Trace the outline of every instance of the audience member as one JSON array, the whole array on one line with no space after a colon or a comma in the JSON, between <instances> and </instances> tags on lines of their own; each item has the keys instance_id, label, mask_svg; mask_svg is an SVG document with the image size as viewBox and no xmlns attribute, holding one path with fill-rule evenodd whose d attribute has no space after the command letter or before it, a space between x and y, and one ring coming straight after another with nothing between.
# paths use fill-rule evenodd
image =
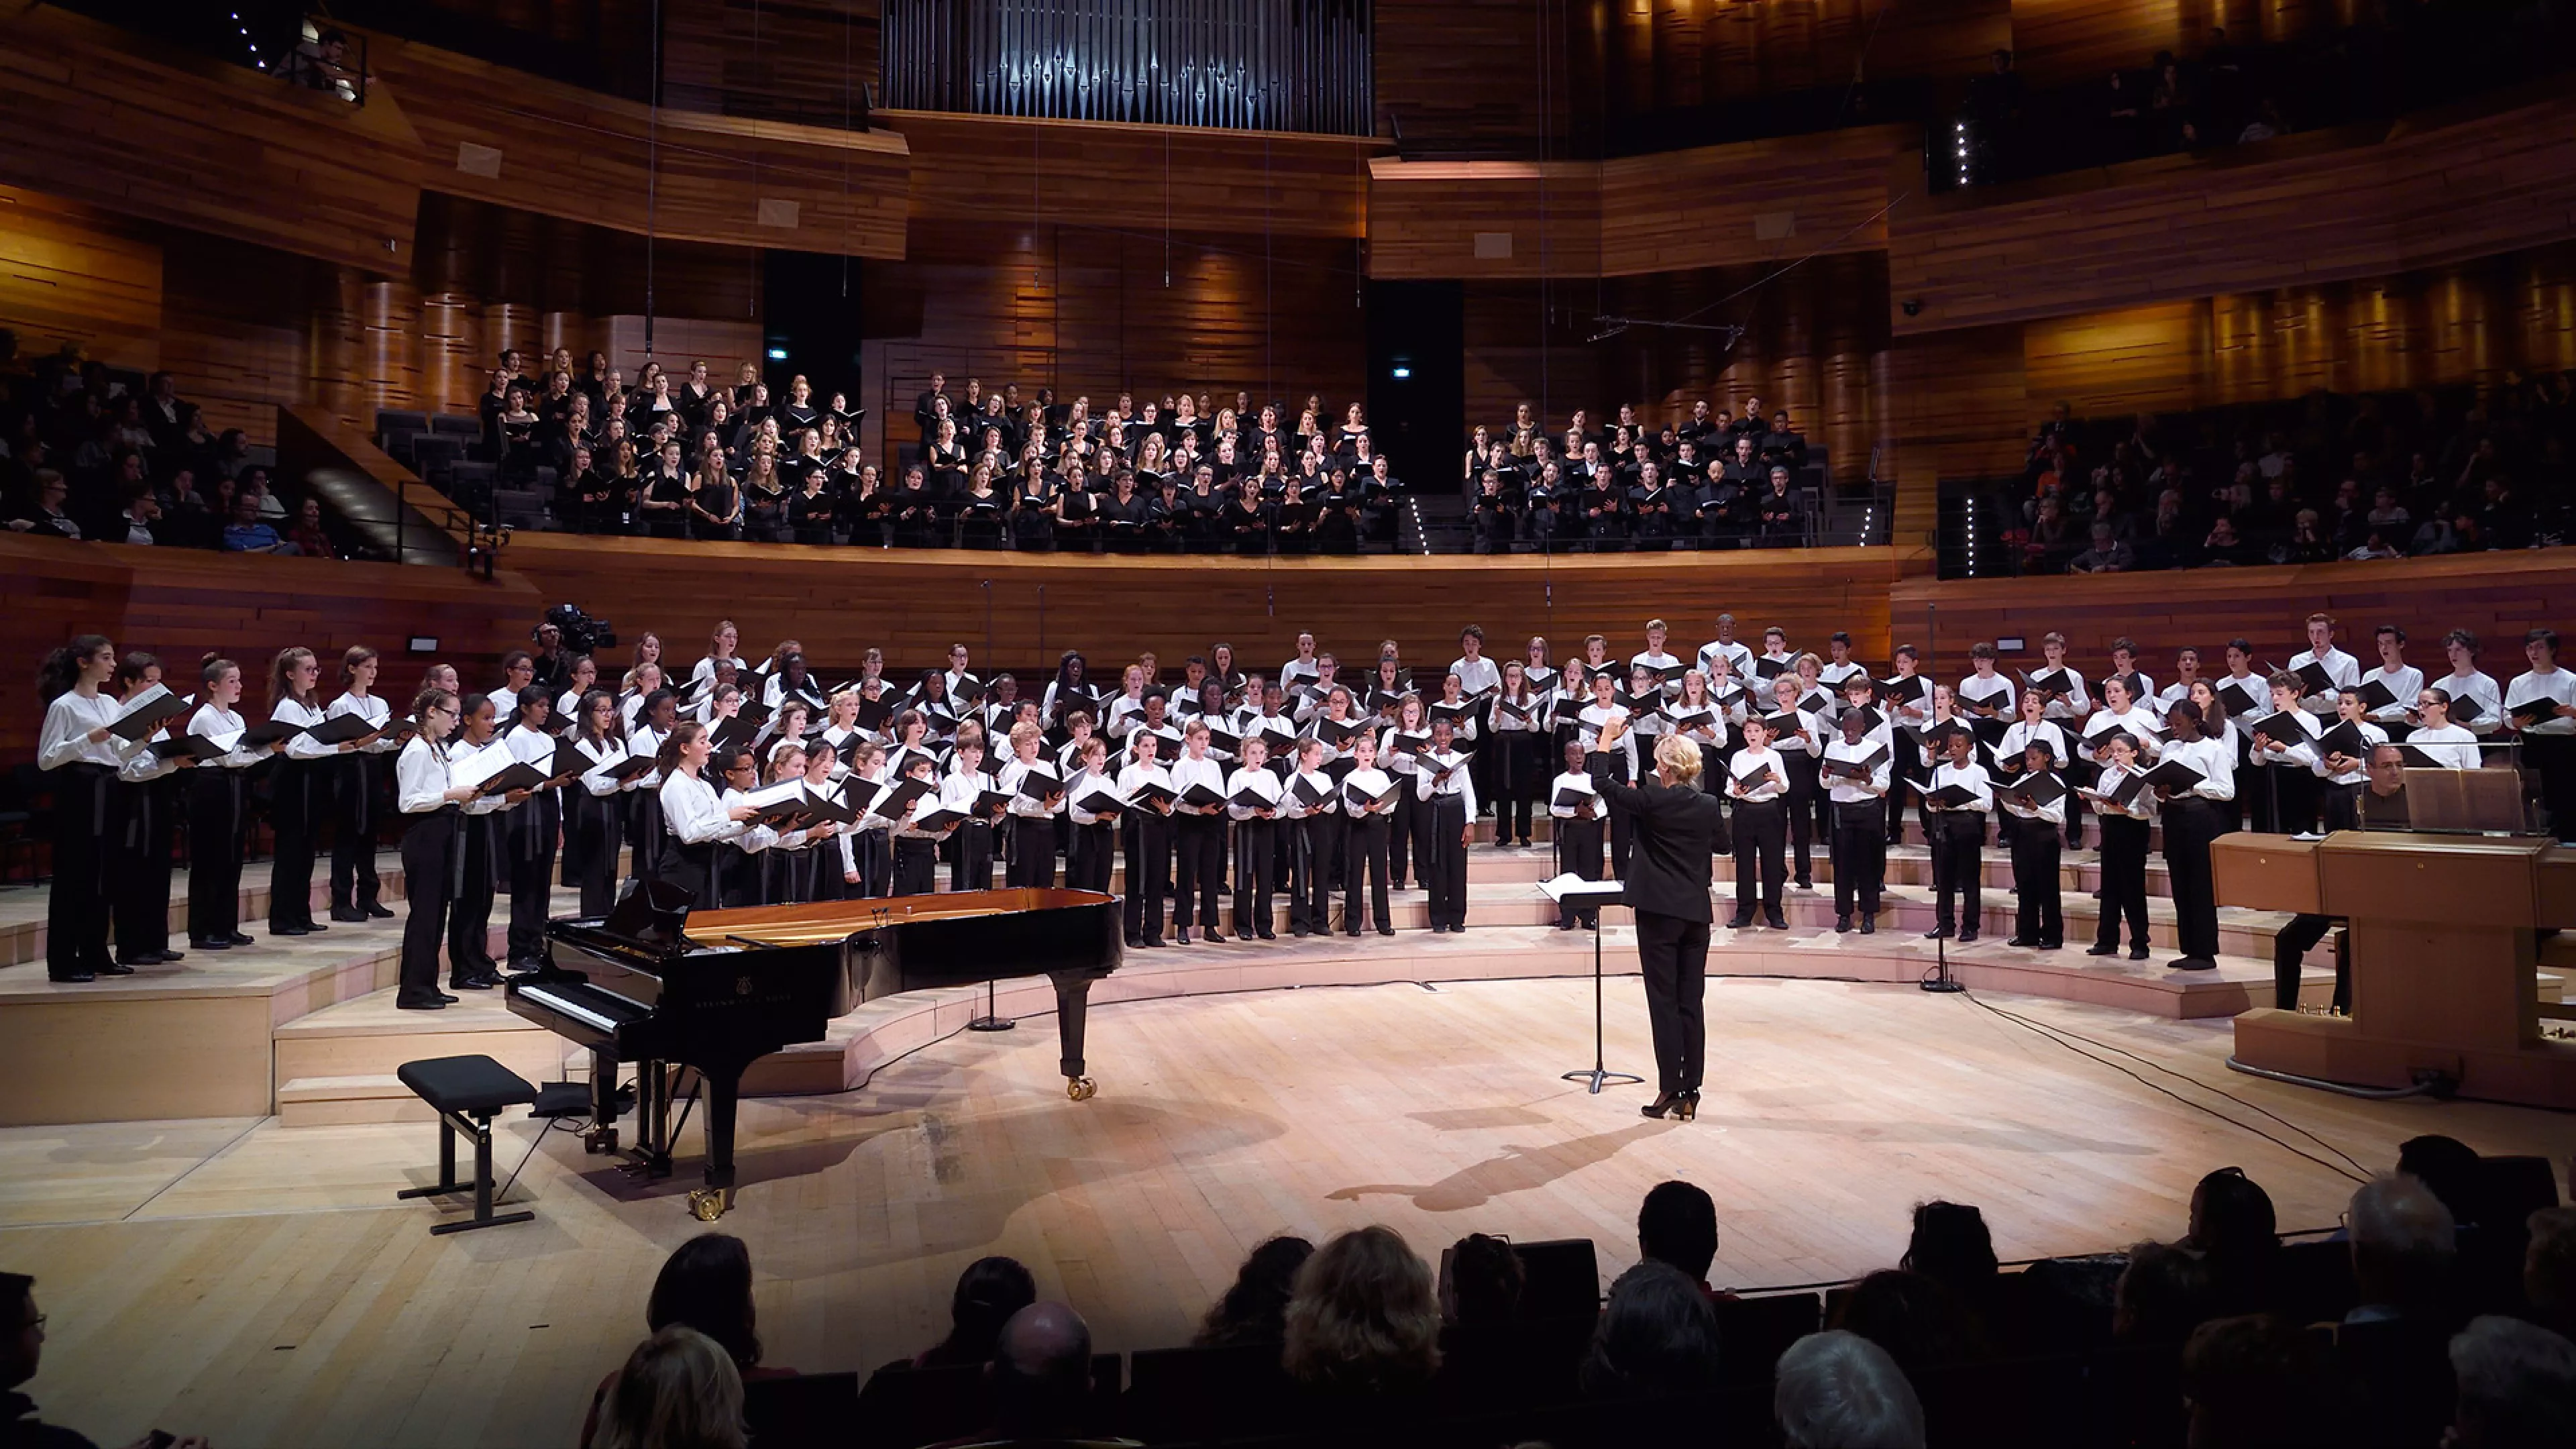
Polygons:
<instances>
[{"instance_id":1,"label":"audience member","mask_svg":"<svg viewBox=\"0 0 2576 1449\"><path fill-rule=\"evenodd\" d=\"M689 1327L675 1324L660 1329L636 1348L612 1380L596 1430L585 1440L585 1449L746 1449L742 1383L730 1355L712 1339Z\"/></svg>"},{"instance_id":2,"label":"audience member","mask_svg":"<svg viewBox=\"0 0 2576 1449\"><path fill-rule=\"evenodd\" d=\"M1506 1239L1476 1232L1461 1239L1451 1248L1443 1295L1444 1319L1461 1327L1487 1327L1506 1324L1517 1318L1527 1274L1517 1251Z\"/></svg>"},{"instance_id":3,"label":"audience member","mask_svg":"<svg viewBox=\"0 0 2576 1449\"><path fill-rule=\"evenodd\" d=\"M1772 1408L1787 1449L1923 1449L1926 1440L1923 1409L1907 1376L1881 1346L1849 1331L1830 1330L1802 1337L1780 1356L1777 1366Z\"/></svg>"},{"instance_id":4,"label":"audience member","mask_svg":"<svg viewBox=\"0 0 2576 1449\"><path fill-rule=\"evenodd\" d=\"M0 1273L0 1315L9 1315L14 1327L0 1342L0 1444L10 1449L96 1449L93 1441L68 1428L45 1424L37 1419L34 1401L18 1389L37 1374L46 1337L46 1316L39 1309L33 1293L33 1277L13 1273ZM129 1449L208 1449L206 1440L194 1436L165 1440L149 1435Z\"/></svg>"},{"instance_id":5,"label":"audience member","mask_svg":"<svg viewBox=\"0 0 2576 1449\"><path fill-rule=\"evenodd\" d=\"M296 545L283 539L261 515L260 495L253 491L237 491L231 502L231 513L221 535L223 552L250 552L291 555L299 552Z\"/></svg>"},{"instance_id":6,"label":"audience member","mask_svg":"<svg viewBox=\"0 0 2576 1449\"><path fill-rule=\"evenodd\" d=\"M1952 1291L1940 1281L1918 1272L1884 1269L1865 1276L1842 1299L1830 1326L1854 1332L1884 1348L1910 1375L1931 1368L1973 1361L1987 1356L1982 1329Z\"/></svg>"},{"instance_id":7,"label":"audience member","mask_svg":"<svg viewBox=\"0 0 2576 1449\"><path fill-rule=\"evenodd\" d=\"M1439 1315L1432 1274L1393 1229L1374 1225L1340 1234L1329 1241L1302 1266L1285 1319L1283 1365L1292 1379L1320 1398L1351 1403L1374 1401L1396 1404L1426 1388L1439 1366Z\"/></svg>"},{"instance_id":8,"label":"audience member","mask_svg":"<svg viewBox=\"0 0 2576 1449\"><path fill-rule=\"evenodd\" d=\"M2348 1443L2345 1392L2324 1341L2284 1317L2266 1314L2215 1319L2201 1325L2184 1345L2180 1382L2188 1411L2188 1443L2192 1449L2336 1449Z\"/></svg>"},{"instance_id":9,"label":"audience member","mask_svg":"<svg viewBox=\"0 0 2576 1449\"><path fill-rule=\"evenodd\" d=\"M1734 1298L1734 1294L1711 1288L1707 1282L1720 1241L1713 1200L1706 1191L1688 1182L1669 1179L1649 1191L1641 1204L1637 1226L1640 1257L1667 1263L1702 1285L1702 1291L1713 1298Z\"/></svg>"},{"instance_id":10,"label":"audience member","mask_svg":"<svg viewBox=\"0 0 2576 1449\"><path fill-rule=\"evenodd\" d=\"M1929 1277L1949 1290L1957 1305L1976 1323L1980 1339L1992 1337L1983 1331L1999 1287L1998 1264L1987 1225L1977 1207L1935 1200L1915 1207L1912 1236L1898 1267Z\"/></svg>"},{"instance_id":11,"label":"audience member","mask_svg":"<svg viewBox=\"0 0 2576 1449\"><path fill-rule=\"evenodd\" d=\"M746 1244L738 1237L710 1231L686 1241L668 1257L657 1276L646 1310L648 1334L678 1325L696 1331L725 1350L742 1382L796 1377L796 1370L762 1365L762 1347L757 1333L752 1268ZM618 1376L612 1373L595 1389L582 1440L587 1444Z\"/></svg>"},{"instance_id":12,"label":"audience member","mask_svg":"<svg viewBox=\"0 0 2576 1449\"><path fill-rule=\"evenodd\" d=\"M1581 1390L1589 1398L1622 1398L1698 1392L1718 1385L1719 1346L1716 1312L1700 1284L1669 1264L1648 1260L1631 1267L1614 1282L1580 1373Z\"/></svg>"},{"instance_id":13,"label":"audience member","mask_svg":"<svg viewBox=\"0 0 2576 1449\"><path fill-rule=\"evenodd\" d=\"M1000 1331L1013 1314L1037 1301L1034 1277L1025 1266L1006 1256L989 1256L972 1262L961 1274L952 1293L950 1332L942 1341L922 1351L911 1361L916 1368L956 1365L980 1365L992 1361Z\"/></svg>"},{"instance_id":14,"label":"audience member","mask_svg":"<svg viewBox=\"0 0 2576 1449\"><path fill-rule=\"evenodd\" d=\"M1192 1342L1197 1346L1214 1347L1253 1343L1278 1343L1284 1339L1285 1315L1298 1272L1315 1251L1313 1244L1300 1236L1280 1235L1261 1243L1247 1256L1234 1282L1209 1310Z\"/></svg>"},{"instance_id":15,"label":"audience member","mask_svg":"<svg viewBox=\"0 0 2576 1449\"><path fill-rule=\"evenodd\" d=\"M2537 1210L2528 1217L2528 1242L2521 1276L2526 1300L2538 1322L2569 1337L2576 1337L2576 1207L2563 1206Z\"/></svg>"},{"instance_id":16,"label":"audience member","mask_svg":"<svg viewBox=\"0 0 2576 1449\"><path fill-rule=\"evenodd\" d=\"M2456 1404L2445 1441L2446 1449L2560 1449L2576 1441L2576 1343L2543 1327L2491 1314L2473 1319L2448 1345L2448 1357L2456 1383Z\"/></svg>"},{"instance_id":17,"label":"audience member","mask_svg":"<svg viewBox=\"0 0 2576 1449\"><path fill-rule=\"evenodd\" d=\"M2177 1347L2210 1315L2215 1296L2213 1277L2199 1254L2181 1246L2149 1242L2133 1246L2115 1288L2113 1328L2114 1338L2133 1345L2162 1344Z\"/></svg>"},{"instance_id":18,"label":"audience member","mask_svg":"<svg viewBox=\"0 0 2576 1449\"><path fill-rule=\"evenodd\" d=\"M2345 1315L2335 1334L2338 1359L2353 1381L2368 1422L2394 1442L2426 1442L2440 1435L2455 1394L2445 1345L2456 1326L2456 1229L2450 1212L2430 1189L2412 1175L2381 1176L2355 1190L2346 1214L2357 1305Z\"/></svg>"},{"instance_id":19,"label":"audience member","mask_svg":"<svg viewBox=\"0 0 2576 1449\"><path fill-rule=\"evenodd\" d=\"M2206 1174L2194 1188L2187 1232L2181 1245L2201 1254L2211 1276L2215 1313L2255 1313L2274 1300L2280 1244L2274 1207L2267 1193L2239 1168L2227 1167Z\"/></svg>"},{"instance_id":20,"label":"audience member","mask_svg":"<svg viewBox=\"0 0 2576 1449\"><path fill-rule=\"evenodd\" d=\"M1007 1320L997 1338L995 1356L986 1368L994 1389L995 1418L990 1434L952 1441L943 1449L960 1449L969 1445L992 1449L1015 1445L1071 1449L1085 1445L1130 1445L1137 1441L1095 1436L1091 1338L1087 1323L1068 1305L1042 1301L1021 1308Z\"/></svg>"}]
</instances>

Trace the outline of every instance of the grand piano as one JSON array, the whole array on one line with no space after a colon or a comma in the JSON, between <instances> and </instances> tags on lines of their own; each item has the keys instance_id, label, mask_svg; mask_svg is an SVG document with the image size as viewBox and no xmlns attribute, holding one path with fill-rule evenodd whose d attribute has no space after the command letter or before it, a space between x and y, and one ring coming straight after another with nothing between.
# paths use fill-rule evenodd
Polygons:
<instances>
[{"instance_id":1,"label":"grand piano","mask_svg":"<svg viewBox=\"0 0 2576 1449\"><path fill-rule=\"evenodd\" d=\"M1089 984L1121 964L1122 934L1116 897L1083 891L1026 888L727 910L691 910L685 893L649 882L629 894L608 917L551 922L548 968L507 986L507 1008L591 1050L594 1126L586 1143L593 1152L616 1152L620 1065L637 1063L638 1164L650 1176L671 1172L672 1102L680 1068L694 1069L701 1079L707 1147L704 1187L689 1194L691 1211L711 1221L729 1208L735 1180L734 1140L739 1080L753 1060L793 1044L825 1039L831 1020L867 1000L900 992L1046 974L1057 991L1061 1067L1071 1100L1087 1100L1097 1091L1083 1060Z\"/></svg>"}]
</instances>

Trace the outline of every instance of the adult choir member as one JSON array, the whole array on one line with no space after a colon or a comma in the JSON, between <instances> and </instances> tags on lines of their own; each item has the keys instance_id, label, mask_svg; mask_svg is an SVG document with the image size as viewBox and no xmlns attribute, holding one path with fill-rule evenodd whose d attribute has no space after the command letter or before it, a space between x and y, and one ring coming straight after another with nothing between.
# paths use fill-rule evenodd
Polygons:
<instances>
[{"instance_id":1,"label":"adult choir member","mask_svg":"<svg viewBox=\"0 0 2576 1449\"><path fill-rule=\"evenodd\" d=\"M1614 808L1628 812L1634 824L1625 899L1633 907L1658 1065L1659 1096L1640 1110L1646 1117L1694 1119L1701 1089L1704 1049L1703 995L1711 926L1711 862L1724 818L1721 804L1700 790L1701 756L1695 744L1668 734L1655 745L1653 778L1637 786L1624 785L1597 751L1592 766L1595 786ZM1621 718L1605 726L1604 746L1614 745L1629 723Z\"/></svg>"}]
</instances>

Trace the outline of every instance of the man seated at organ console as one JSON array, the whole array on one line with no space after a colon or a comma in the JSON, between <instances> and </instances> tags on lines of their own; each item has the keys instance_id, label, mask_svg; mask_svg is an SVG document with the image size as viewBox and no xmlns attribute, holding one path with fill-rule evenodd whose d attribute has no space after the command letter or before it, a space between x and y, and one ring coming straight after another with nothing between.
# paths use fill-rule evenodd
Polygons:
<instances>
[{"instance_id":1,"label":"man seated at organ console","mask_svg":"<svg viewBox=\"0 0 2576 1449\"><path fill-rule=\"evenodd\" d=\"M2358 801L2359 828L2370 831L2411 831L2411 812L2404 791L2405 760L2399 746L2385 743L2374 746L2367 765L2368 777ZM2305 956L2342 918L2323 914L2299 913L2274 937L2275 1006L2282 1010L2297 1010L2301 964ZM2350 1008L2350 962L2340 949L2335 953L2333 1007L2340 1014Z\"/></svg>"}]
</instances>

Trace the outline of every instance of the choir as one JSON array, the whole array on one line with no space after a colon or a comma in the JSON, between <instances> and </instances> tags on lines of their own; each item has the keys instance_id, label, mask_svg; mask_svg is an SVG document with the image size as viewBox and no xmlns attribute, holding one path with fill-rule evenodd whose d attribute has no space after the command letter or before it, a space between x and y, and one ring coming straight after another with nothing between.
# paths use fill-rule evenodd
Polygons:
<instances>
[{"instance_id":1,"label":"choir","mask_svg":"<svg viewBox=\"0 0 2576 1449\"><path fill-rule=\"evenodd\" d=\"M54 980L83 981L182 960L169 941L171 847L183 818L194 877L185 918L191 951L244 948L236 902L254 789L273 830L268 934L310 935L320 835L331 828L330 921L386 918L373 863L378 819L398 816L408 898L399 1005L428 1010L502 982L490 917L504 902L508 969L541 965L550 891L560 882L596 917L636 880L665 881L709 907L919 893L1010 885L1107 889L1124 861L1126 937L1142 949L1176 943L1219 942L1219 901L1231 893L1238 937L1275 940L1273 902L1284 899L1290 935L1393 933L1390 886L1418 879L1435 933L1466 931L1471 826L1490 814L1496 846L1529 845L1532 815L1546 813L1558 872L1624 874L1630 824L1596 781L1638 782L1641 756L1670 734L1700 750L1700 787L1726 806L1718 848L1736 856L1734 929L1784 928L1783 889L1808 884L1814 836L1831 852L1836 930L1876 931L1891 843L1911 795L1935 864L1936 935L1976 940L1989 817L2008 849L2020 902L2012 945L2052 951L2064 944L2058 863L2089 812L2100 828L2103 910L2091 954L2145 958L2148 825L2161 820L2184 970L2212 967L2218 943L2208 844L2252 815L2258 828L2352 827L2374 749L2396 743L2418 767L2476 769L2486 748L2515 741L2561 837L2576 833L2576 674L2558 668L2555 633L2530 631L2524 670L2502 688L2477 669L2473 634L2446 636L2451 672L2431 681L2403 661L2403 631L2378 629L2373 671L2334 647L2331 618L2309 620L2310 648L2265 674L2236 639L2217 678L2180 650L2173 685L2158 691L2125 638L2090 682L2052 634L2039 671L2006 674L1982 642L1955 683L1935 683L1908 644L1880 677L1836 634L1822 658L1768 628L1757 656L1720 614L1715 638L1685 659L1659 619L1625 662L1596 634L1560 667L1542 638L1498 664L1472 625L1445 669L1409 670L1391 640L1352 675L1308 634L1275 673L1244 669L1224 643L1185 661L1176 685L1150 655L1108 677L1069 650L1042 691L976 674L965 646L906 686L872 649L858 675L827 688L792 640L749 662L729 621L686 674L666 674L658 637L644 635L614 688L595 660L507 655L493 691L461 693L454 669L436 665L403 717L373 691L381 661L363 646L340 657L337 698L323 701L314 653L290 647L269 663L269 718L245 720L241 666L210 655L182 697L153 658L84 634L44 661L40 765L53 781L54 867L47 959Z\"/></svg>"}]
</instances>

